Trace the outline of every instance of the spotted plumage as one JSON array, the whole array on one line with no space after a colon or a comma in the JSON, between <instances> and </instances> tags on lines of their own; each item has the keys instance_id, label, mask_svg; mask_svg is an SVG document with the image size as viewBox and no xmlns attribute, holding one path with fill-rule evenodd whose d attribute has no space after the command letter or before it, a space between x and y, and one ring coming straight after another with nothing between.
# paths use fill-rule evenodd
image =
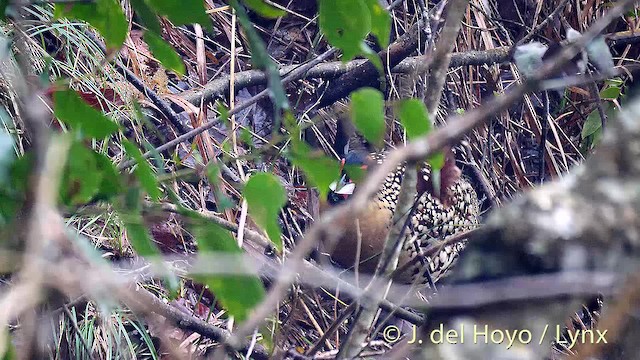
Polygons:
<instances>
[{"instance_id":1,"label":"spotted plumage","mask_svg":"<svg viewBox=\"0 0 640 360\"><path fill-rule=\"evenodd\" d=\"M398 268L406 268L394 278L399 282L412 283L416 281L423 283L436 282L451 268L466 243L463 241L444 246L430 256L424 256L426 250L442 243L449 236L472 229L478 224L479 208L477 196L471 185L461 177L451 184L443 193L447 197L437 197L429 191L423 191L416 203L416 209L410 219L399 261ZM399 165L395 171L389 174L365 212L356 218L341 219L345 230L331 256L342 266L351 267L355 262L355 250L358 245L358 232L356 228L359 223L361 251L359 270L372 272L377 262L377 256L381 251L391 226L391 222L398 200L402 178L406 170L404 165ZM369 167L382 163L385 157L385 153L373 153L361 161ZM431 170L425 163L420 172L424 183L430 182ZM335 203L345 198L333 198Z\"/></svg>"}]
</instances>

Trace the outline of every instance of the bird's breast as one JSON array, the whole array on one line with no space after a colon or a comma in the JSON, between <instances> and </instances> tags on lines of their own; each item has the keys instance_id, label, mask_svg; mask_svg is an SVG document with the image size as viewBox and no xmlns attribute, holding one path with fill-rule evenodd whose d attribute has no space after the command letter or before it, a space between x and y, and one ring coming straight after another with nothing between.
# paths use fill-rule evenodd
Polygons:
<instances>
[{"instance_id":1,"label":"bird's breast","mask_svg":"<svg viewBox=\"0 0 640 360\"><path fill-rule=\"evenodd\" d=\"M358 261L358 270L366 272L372 272L374 271L385 241L390 229L392 217L392 212L375 202L371 202L365 211L341 219L339 225L342 230L341 234L334 248L330 253L333 260L345 268L352 268Z\"/></svg>"}]
</instances>

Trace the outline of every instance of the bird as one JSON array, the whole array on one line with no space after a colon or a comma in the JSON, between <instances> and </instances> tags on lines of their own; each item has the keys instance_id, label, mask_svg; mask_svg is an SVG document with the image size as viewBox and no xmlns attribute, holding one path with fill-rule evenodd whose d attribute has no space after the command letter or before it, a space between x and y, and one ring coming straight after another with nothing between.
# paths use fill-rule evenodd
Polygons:
<instances>
[{"instance_id":1,"label":"bird","mask_svg":"<svg viewBox=\"0 0 640 360\"><path fill-rule=\"evenodd\" d=\"M423 256L427 249L440 244L449 236L473 229L479 224L480 206L476 192L468 181L461 177L461 173L455 164L455 158L452 152L448 150L444 166L440 171L442 192L435 191L431 168L426 162L419 168L418 191L414 212L410 216L407 229L404 233L404 244L399 258L398 269L403 269L394 275L394 281L409 284L417 283L432 286L444 276L456 261L460 252L465 248L466 240L446 245L427 256ZM332 260L339 265L346 268L354 267L356 261L357 249L360 248L358 270L367 273L374 272L386 239L392 225L392 218L398 202L402 178L407 170L406 165L402 164L388 175L377 193L368 203L365 210L358 214L339 219L339 226L343 229L333 249L327 249ZM343 169L341 178L331 184L327 201L321 203L321 211L329 207L341 204L357 191L357 186ZM348 152L342 160L343 167L354 166L367 171L384 162L387 152L370 152L365 149L358 149Z\"/></svg>"}]
</instances>

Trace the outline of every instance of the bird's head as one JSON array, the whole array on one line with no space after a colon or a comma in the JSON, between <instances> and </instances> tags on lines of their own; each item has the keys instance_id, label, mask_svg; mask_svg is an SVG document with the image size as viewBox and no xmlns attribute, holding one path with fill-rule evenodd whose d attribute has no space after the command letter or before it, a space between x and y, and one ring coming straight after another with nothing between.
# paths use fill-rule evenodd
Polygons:
<instances>
[{"instance_id":1,"label":"bird's head","mask_svg":"<svg viewBox=\"0 0 640 360\"><path fill-rule=\"evenodd\" d=\"M346 200L355 192L356 184L352 178L355 172L366 170L371 159L367 153L358 151L347 153L346 157L341 160L340 174L340 178L330 184L330 190L328 196L328 202L332 205L338 204Z\"/></svg>"}]
</instances>

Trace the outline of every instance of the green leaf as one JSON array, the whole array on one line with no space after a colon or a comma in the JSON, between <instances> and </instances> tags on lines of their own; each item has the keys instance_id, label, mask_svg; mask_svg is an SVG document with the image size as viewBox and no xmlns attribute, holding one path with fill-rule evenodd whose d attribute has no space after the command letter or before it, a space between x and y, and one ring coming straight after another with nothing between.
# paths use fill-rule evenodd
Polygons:
<instances>
[{"instance_id":1,"label":"green leaf","mask_svg":"<svg viewBox=\"0 0 640 360\"><path fill-rule=\"evenodd\" d=\"M375 66L381 76L384 76L384 71L382 61L379 55L374 51L363 41L362 41L360 45L361 51L364 56Z\"/></svg>"},{"instance_id":2,"label":"green leaf","mask_svg":"<svg viewBox=\"0 0 640 360\"><path fill-rule=\"evenodd\" d=\"M249 41L253 66L263 70L267 69L271 65L273 64L267 51L264 42L255 29L248 16L243 6L235 0L231 0L230 3L236 11L239 22L247 34Z\"/></svg>"},{"instance_id":3,"label":"green leaf","mask_svg":"<svg viewBox=\"0 0 640 360\"><path fill-rule=\"evenodd\" d=\"M265 323L261 325L258 331L262 336L260 343L265 349L267 353L272 354L274 353L276 344L275 345L276 338L280 333L280 329L279 323L275 321L271 323Z\"/></svg>"},{"instance_id":4,"label":"green leaf","mask_svg":"<svg viewBox=\"0 0 640 360\"><path fill-rule=\"evenodd\" d=\"M334 159L328 157L321 152L313 152L309 146L301 140L297 138L292 138L292 150L289 157L293 164L301 168L308 178L309 181L318 188L322 199L326 199L329 191L330 184L338 179L340 175L340 164Z\"/></svg>"},{"instance_id":5,"label":"green leaf","mask_svg":"<svg viewBox=\"0 0 640 360\"><path fill-rule=\"evenodd\" d=\"M389 12L381 6L379 0L364 0L367 6L371 17L371 32L376 38L380 47L385 48L389 45L389 41L391 29L391 18Z\"/></svg>"},{"instance_id":6,"label":"green leaf","mask_svg":"<svg viewBox=\"0 0 640 360\"><path fill-rule=\"evenodd\" d=\"M593 134L599 129L600 129L602 125L602 121L597 109L594 109L588 116L582 129L581 135L583 140L584 139Z\"/></svg>"},{"instance_id":7,"label":"green leaf","mask_svg":"<svg viewBox=\"0 0 640 360\"><path fill-rule=\"evenodd\" d=\"M160 255L160 251L152 240L147 227L139 211L140 204L142 200L140 190L138 187L130 187L127 191L126 197L128 201L126 205L126 209L119 210L119 216L123 223L127 231L128 239L131 245L138 255L143 256L156 256Z\"/></svg>"},{"instance_id":8,"label":"green leaf","mask_svg":"<svg viewBox=\"0 0 640 360\"><path fill-rule=\"evenodd\" d=\"M217 101L216 102L217 106L216 107L217 110L220 115L219 114L219 119L228 127L230 126L229 113L229 109L221 103Z\"/></svg>"},{"instance_id":9,"label":"green leaf","mask_svg":"<svg viewBox=\"0 0 640 360\"><path fill-rule=\"evenodd\" d=\"M621 87L624 83L624 82L621 78L617 77L616 77L609 79L605 79L605 84L609 86Z\"/></svg>"},{"instance_id":10,"label":"green leaf","mask_svg":"<svg viewBox=\"0 0 640 360\"><path fill-rule=\"evenodd\" d=\"M17 210L21 207L22 201L20 201L10 194L5 193L7 189L0 189L0 229L11 223L15 217ZM7 239L0 239L0 245L5 246Z\"/></svg>"},{"instance_id":11,"label":"green leaf","mask_svg":"<svg viewBox=\"0 0 640 360\"><path fill-rule=\"evenodd\" d=\"M254 147L253 136L249 130L244 127L240 129L240 140L250 148L253 149Z\"/></svg>"},{"instance_id":12,"label":"green leaf","mask_svg":"<svg viewBox=\"0 0 640 360\"><path fill-rule=\"evenodd\" d=\"M363 167L363 165L349 164L345 164L343 168L344 171L348 176L350 180L357 184L364 180L366 176L366 171Z\"/></svg>"},{"instance_id":13,"label":"green leaf","mask_svg":"<svg viewBox=\"0 0 640 360\"><path fill-rule=\"evenodd\" d=\"M268 4L261 0L242 0L248 7L262 16L268 18L276 18L287 15L285 11L277 8Z\"/></svg>"},{"instance_id":14,"label":"green leaf","mask_svg":"<svg viewBox=\"0 0 640 360\"><path fill-rule=\"evenodd\" d=\"M369 10L363 0L321 0L319 4L319 21L320 27L330 44L342 50L344 62L349 61L359 53L361 43L371 30L371 15Z\"/></svg>"},{"instance_id":15,"label":"green leaf","mask_svg":"<svg viewBox=\"0 0 640 360\"><path fill-rule=\"evenodd\" d=\"M252 309L256 307L264 298L265 292L263 285L257 276L249 274L191 274L198 281L207 285L224 308L240 322L245 320ZM199 254L208 256L203 260L210 262L212 257L228 255L242 256L242 252L229 232L214 224L204 222L194 230L198 244ZM237 263L242 267L242 262ZM250 269L238 269L246 271Z\"/></svg>"},{"instance_id":16,"label":"green leaf","mask_svg":"<svg viewBox=\"0 0 640 360\"><path fill-rule=\"evenodd\" d=\"M15 192L12 183L18 180L26 183L26 179L15 179L13 172L17 160L15 151L13 147L14 145L13 137L9 134L1 130L0 131L0 228L10 221L18 208L19 203L16 195L14 198Z\"/></svg>"},{"instance_id":17,"label":"green leaf","mask_svg":"<svg viewBox=\"0 0 640 360\"><path fill-rule=\"evenodd\" d=\"M431 169L430 178L433 185L433 189L435 192L435 194L440 194L442 189L441 177L442 173L441 170L445 164L445 156L443 152L439 151L432 155L427 159L427 163ZM420 174L419 165L416 169Z\"/></svg>"},{"instance_id":18,"label":"green leaf","mask_svg":"<svg viewBox=\"0 0 640 360\"><path fill-rule=\"evenodd\" d=\"M278 221L279 212L286 203L287 199L287 195L279 181L274 175L262 172L252 175L246 185L243 191L243 195L249 206L249 211L255 222L265 230L269 238L276 246L277 250L282 250L282 243Z\"/></svg>"},{"instance_id":19,"label":"green leaf","mask_svg":"<svg viewBox=\"0 0 640 360\"><path fill-rule=\"evenodd\" d=\"M176 26L198 23L210 29L211 29L211 21L205 10L204 0L184 0L180 1L172 0L147 0L147 3L160 14L164 15Z\"/></svg>"},{"instance_id":20,"label":"green leaf","mask_svg":"<svg viewBox=\"0 0 640 360\"><path fill-rule=\"evenodd\" d=\"M586 132L591 132L588 136L583 137L588 145L587 149L590 149L596 146L600 143L603 134L603 130L598 110L594 109L587 119L583 128L583 134L585 133L585 128L590 128ZM605 102L603 105L603 109L605 114L608 119L613 119L616 115L616 109L612 102ZM592 124L587 124L591 120ZM591 116L594 119L590 119Z\"/></svg>"},{"instance_id":21,"label":"green leaf","mask_svg":"<svg viewBox=\"0 0 640 360\"><path fill-rule=\"evenodd\" d=\"M0 20L5 21L7 20L6 12L7 8L10 3L10 0L0 0Z\"/></svg>"},{"instance_id":22,"label":"green leaf","mask_svg":"<svg viewBox=\"0 0 640 360\"><path fill-rule=\"evenodd\" d=\"M0 340L3 344L0 347L0 360L13 360L19 358L15 347L12 341L12 337L7 328L3 324L3 327L0 331Z\"/></svg>"},{"instance_id":23,"label":"green leaf","mask_svg":"<svg viewBox=\"0 0 640 360\"><path fill-rule=\"evenodd\" d=\"M221 191L220 186L220 166L218 163L210 162L206 168L206 174L209 181L214 191L214 195L216 202L216 211L221 212L227 209L233 208L235 204L233 202L228 196Z\"/></svg>"},{"instance_id":24,"label":"green leaf","mask_svg":"<svg viewBox=\"0 0 640 360\"><path fill-rule=\"evenodd\" d=\"M407 137L411 140L425 135L431 131L432 125L429 115L424 103L416 99L409 99L400 102L396 109L396 113L407 134Z\"/></svg>"},{"instance_id":25,"label":"green leaf","mask_svg":"<svg viewBox=\"0 0 640 360\"><path fill-rule=\"evenodd\" d=\"M92 199L98 192L103 179L102 174L98 169L95 152L79 142L75 142L70 146L68 159L63 181L61 185L64 190L61 191L61 201L66 204L80 204L85 203Z\"/></svg>"},{"instance_id":26,"label":"green leaf","mask_svg":"<svg viewBox=\"0 0 640 360\"><path fill-rule=\"evenodd\" d=\"M138 255L145 257L152 256L159 256L160 252L156 245L153 242L146 226L143 222L142 216L136 216L131 214L127 215L121 215L123 218L123 222L127 231L128 239L131 245Z\"/></svg>"},{"instance_id":27,"label":"green leaf","mask_svg":"<svg viewBox=\"0 0 640 360\"><path fill-rule=\"evenodd\" d=\"M600 143L602 136L602 128L599 128L598 130L593 133L590 137L592 141L592 145L595 147L596 146Z\"/></svg>"},{"instance_id":28,"label":"green leaf","mask_svg":"<svg viewBox=\"0 0 640 360\"><path fill-rule=\"evenodd\" d=\"M149 30L153 32L158 35L161 35L162 32L161 27L156 14L155 13L144 0L130 0L130 2L142 24Z\"/></svg>"},{"instance_id":29,"label":"green leaf","mask_svg":"<svg viewBox=\"0 0 640 360\"><path fill-rule=\"evenodd\" d=\"M368 141L377 146L381 147L383 143L385 132L384 103L382 93L372 88L364 88L351 93L351 114L353 122L356 127Z\"/></svg>"},{"instance_id":30,"label":"green leaf","mask_svg":"<svg viewBox=\"0 0 640 360\"><path fill-rule=\"evenodd\" d=\"M442 169L445 163L445 156L443 152L439 151L432 155L427 159L427 163L431 166L432 173L435 172L439 172L440 169Z\"/></svg>"},{"instance_id":31,"label":"green leaf","mask_svg":"<svg viewBox=\"0 0 640 360\"><path fill-rule=\"evenodd\" d=\"M276 109L276 123L273 130L279 129L279 109L289 110L289 106L288 99L284 90L278 68L272 60L267 51L266 46L251 22L243 6L235 0L230 1L230 3L236 11L239 22L248 36L252 60L254 66L265 71L268 81L268 86L271 91L271 95Z\"/></svg>"},{"instance_id":32,"label":"green leaf","mask_svg":"<svg viewBox=\"0 0 640 360\"><path fill-rule=\"evenodd\" d=\"M600 97L603 99L609 99L613 100L618 98L619 97L621 92L621 87L611 86L602 90L600 93Z\"/></svg>"},{"instance_id":33,"label":"green leaf","mask_svg":"<svg viewBox=\"0 0 640 360\"><path fill-rule=\"evenodd\" d=\"M149 48L153 54L161 63L164 67L173 71L177 74L181 76L185 75L185 66L181 58L171 45L165 42L162 37L152 32L148 31L144 35L144 40L149 46Z\"/></svg>"},{"instance_id":34,"label":"green leaf","mask_svg":"<svg viewBox=\"0 0 640 360\"><path fill-rule=\"evenodd\" d=\"M21 193L26 192L28 186L28 182L24 179L28 179L33 170L34 166L35 158L33 152L27 152L23 156L17 157L11 165L10 174L9 178L10 178L12 187Z\"/></svg>"},{"instance_id":35,"label":"green leaf","mask_svg":"<svg viewBox=\"0 0 640 360\"><path fill-rule=\"evenodd\" d=\"M609 102L608 102L604 104L603 109L608 119L611 119L616 117L616 108L613 103Z\"/></svg>"},{"instance_id":36,"label":"green leaf","mask_svg":"<svg viewBox=\"0 0 640 360\"><path fill-rule=\"evenodd\" d=\"M294 117L292 113L289 112L284 114L284 117L283 126L285 130L291 133L291 137L295 137L299 138L301 133L300 132L300 127L296 118Z\"/></svg>"},{"instance_id":37,"label":"green leaf","mask_svg":"<svg viewBox=\"0 0 640 360\"><path fill-rule=\"evenodd\" d=\"M106 116L83 101L81 97L73 90L68 89L54 92L53 96L54 104L54 114L56 117L70 126L76 131L89 138L103 139L117 131L119 127L116 123Z\"/></svg>"},{"instance_id":38,"label":"green leaf","mask_svg":"<svg viewBox=\"0 0 640 360\"><path fill-rule=\"evenodd\" d=\"M206 175L209 182L214 186L218 186L220 183L220 179L221 173L219 164L214 162L210 162L206 167Z\"/></svg>"},{"instance_id":39,"label":"green leaf","mask_svg":"<svg viewBox=\"0 0 640 360\"><path fill-rule=\"evenodd\" d=\"M140 150L132 143L124 139L122 143L128 155L135 160L137 164L134 173L147 193L155 200L159 200L162 194L158 187L158 181L148 162L144 158Z\"/></svg>"},{"instance_id":40,"label":"green leaf","mask_svg":"<svg viewBox=\"0 0 640 360\"><path fill-rule=\"evenodd\" d=\"M120 5L120 2L115 0L95 0L95 2L87 3L74 3L56 4L54 14L55 18L67 17L68 18L73 18L85 21L99 31L101 35L105 38L105 42L108 49L118 49L124 41L128 30L128 22Z\"/></svg>"},{"instance_id":41,"label":"green leaf","mask_svg":"<svg viewBox=\"0 0 640 360\"><path fill-rule=\"evenodd\" d=\"M123 190L123 184L121 177L113 163L106 155L100 153L94 152L97 167L102 176L102 182L101 182L97 193L94 197L94 200L109 200L112 198L121 194Z\"/></svg>"}]
</instances>

